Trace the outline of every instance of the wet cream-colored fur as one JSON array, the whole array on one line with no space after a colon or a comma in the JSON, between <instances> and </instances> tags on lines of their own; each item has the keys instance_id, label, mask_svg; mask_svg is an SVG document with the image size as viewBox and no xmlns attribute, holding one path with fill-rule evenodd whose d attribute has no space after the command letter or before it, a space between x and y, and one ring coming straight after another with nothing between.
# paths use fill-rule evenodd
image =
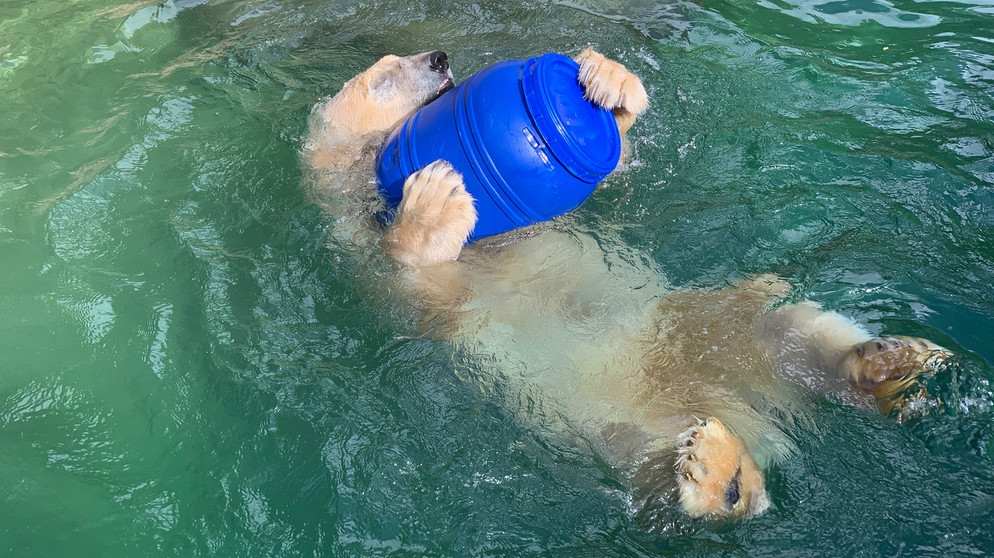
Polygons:
<instances>
[{"instance_id":1,"label":"wet cream-colored fur","mask_svg":"<svg viewBox=\"0 0 994 558\"><path fill-rule=\"evenodd\" d=\"M559 436L570 432L631 478L639 503L674 499L693 517L749 517L770 506L762 469L794 451L787 430L805 422L800 388L827 391L849 390L855 403L877 399L886 410L899 405L909 383L931 364L949 354L925 340L902 338L876 339L854 321L809 302L786 304L790 286L772 275L743 280L717 290L673 290L644 256L626 247L615 231L567 232L541 226L465 247L477 215L458 173L445 161L436 161L406 180L403 199L393 222L384 232L371 217L379 206L372 175L373 156L388 131L447 86L451 74L431 65L431 53L401 58L388 55L345 85L337 95L315 106L302 156L316 200L333 216L332 238L362 259L385 253L395 262L397 273L383 279L383 292L401 290L422 309L425 332L447 337L462 356L459 372L500 398L525 421ZM588 48L579 55L579 79L589 99L613 111L624 134L649 104L643 83L623 66Z\"/></svg>"},{"instance_id":2,"label":"wet cream-colored fur","mask_svg":"<svg viewBox=\"0 0 994 558\"><path fill-rule=\"evenodd\" d=\"M408 116L452 84L452 74L447 63L432 65L432 56L436 52L428 52L404 57L392 55L384 56L368 69L344 84L336 95L320 102L311 112L309 132L303 150L304 163L312 169L324 171L343 171L354 167L364 150L379 146L384 136Z\"/></svg>"}]
</instances>

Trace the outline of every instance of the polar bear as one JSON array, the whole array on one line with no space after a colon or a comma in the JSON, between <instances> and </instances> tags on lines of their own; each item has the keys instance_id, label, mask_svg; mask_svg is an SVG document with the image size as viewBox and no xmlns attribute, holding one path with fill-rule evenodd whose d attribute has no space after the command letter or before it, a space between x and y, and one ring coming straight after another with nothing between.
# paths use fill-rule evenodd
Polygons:
<instances>
[{"instance_id":1,"label":"polar bear","mask_svg":"<svg viewBox=\"0 0 994 558\"><path fill-rule=\"evenodd\" d=\"M570 432L630 477L641 502L657 502L674 496L690 517L750 517L770 506L762 470L793 451L788 429L805 421L796 388L805 385L825 392L846 393L854 405L874 402L886 412L898 415L926 395L915 379L936 369L951 353L927 340L903 337L875 338L856 322L806 301L790 302L790 285L769 275L735 281L721 290L672 289L642 254L631 253L614 231L576 232L542 225L465 246L477 215L459 174L445 161L434 162L407 179L402 200L390 225L383 229L373 216L382 208L372 179L374 154L389 132L410 114L454 86L446 54L436 51L406 57L386 56L343 86L337 95L315 105L302 155L317 200L333 216L332 237L360 258L373 259L381 252L389 255L397 271L383 292L401 290L422 312L424 333L445 336L473 365L467 374L497 393L525 420L560 433ZM590 100L613 111L623 136L648 105L648 94L637 76L589 47L576 57L580 69L577 77Z\"/></svg>"}]
</instances>

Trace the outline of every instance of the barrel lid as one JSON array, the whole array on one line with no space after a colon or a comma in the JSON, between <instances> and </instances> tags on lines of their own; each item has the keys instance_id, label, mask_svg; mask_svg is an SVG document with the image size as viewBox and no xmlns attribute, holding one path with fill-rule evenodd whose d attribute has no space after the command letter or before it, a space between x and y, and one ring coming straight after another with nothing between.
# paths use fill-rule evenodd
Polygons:
<instances>
[{"instance_id":1,"label":"barrel lid","mask_svg":"<svg viewBox=\"0 0 994 558\"><path fill-rule=\"evenodd\" d=\"M526 61L522 68L521 84L526 104L542 138L550 147L553 155L568 171L581 180L590 183L600 182L616 168L621 156L621 140L616 121L612 112L585 99L583 89L578 80L579 64L562 54L550 53Z\"/></svg>"}]
</instances>

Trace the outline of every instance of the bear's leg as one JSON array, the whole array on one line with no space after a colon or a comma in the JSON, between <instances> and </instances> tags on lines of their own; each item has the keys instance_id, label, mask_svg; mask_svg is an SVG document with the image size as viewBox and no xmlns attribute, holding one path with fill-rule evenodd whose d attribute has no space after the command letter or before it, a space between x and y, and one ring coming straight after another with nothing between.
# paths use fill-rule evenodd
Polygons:
<instances>
[{"instance_id":1,"label":"bear's leg","mask_svg":"<svg viewBox=\"0 0 994 558\"><path fill-rule=\"evenodd\" d=\"M761 513L770 505L765 489L763 475L741 439L726 429L722 423L713 417L704 420L689 429L678 437L677 459L676 466L680 502L686 512L693 517L748 517Z\"/></svg>"},{"instance_id":2,"label":"bear's leg","mask_svg":"<svg viewBox=\"0 0 994 558\"><path fill-rule=\"evenodd\" d=\"M399 205L397 214L384 239L384 248L391 257L405 266L416 268L437 264L457 259L477 220L477 215L472 198L466 190L462 177L447 161L436 161L408 177L404 184L402 200Z\"/></svg>"},{"instance_id":3,"label":"bear's leg","mask_svg":"<svg viewBox=\"0 0 994 558\"><path fill-rule=\"evenodd\" d=\"M925 398L924 387L917 385L917 379L922 373L936 370L937 366L952 355L949 351L925 339L901 336L874 339L855 345L844 357L841 367L841 374L855 388L864 393L873 395L881 409L888 415L897 408L903 416L909 398Z\"/></svg>"},{"instance_id":4,"label":"bear's leg","mask_svg":"<svg viewBox=\"0 0 994 558\"><path fill-rule=\"evenodd\" d=\"M648 107L648 96L640 79L629 71L620 63L607 59L601 54L588 47L574 59L580 66L578 78L584 89L586 99L613 111L622 136L626 134L638 115L642 114Z\"/></svg>"}]
</instances>

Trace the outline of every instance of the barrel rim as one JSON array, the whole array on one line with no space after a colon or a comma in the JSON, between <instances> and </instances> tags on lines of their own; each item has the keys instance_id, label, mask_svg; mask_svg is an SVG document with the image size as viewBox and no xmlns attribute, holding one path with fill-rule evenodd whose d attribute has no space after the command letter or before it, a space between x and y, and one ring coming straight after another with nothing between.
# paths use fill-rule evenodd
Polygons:
<instances>
[{"instance_id":1,"label":"barrel rim","mask_svg":"<svg viewBox=\"0 0 994 558\"><path fill-rule=\"evenodd\" d=\"M519 80L522 96L542 139L551 147L550 152L566 170L582 181L592 184L598 183L615 170L621 158L622 142L616 119L611 111L586 99L582 86L579 82L579 64L567 56L557 53L548 53L525 60L521 67ZM603 153L603 157L595 156L576 141L575 134L570 132L571 123L564 121L564 116L554 108L560 105L555 100L556 92L547 84L564 82L552 78L552 73L565 71L567 75L572 76L576 94L583 103L588 103L591 110L588 114L594 115L593 122L601 124L603 134L608 140L596 153Z\"/></svg>"}]
</instances>

